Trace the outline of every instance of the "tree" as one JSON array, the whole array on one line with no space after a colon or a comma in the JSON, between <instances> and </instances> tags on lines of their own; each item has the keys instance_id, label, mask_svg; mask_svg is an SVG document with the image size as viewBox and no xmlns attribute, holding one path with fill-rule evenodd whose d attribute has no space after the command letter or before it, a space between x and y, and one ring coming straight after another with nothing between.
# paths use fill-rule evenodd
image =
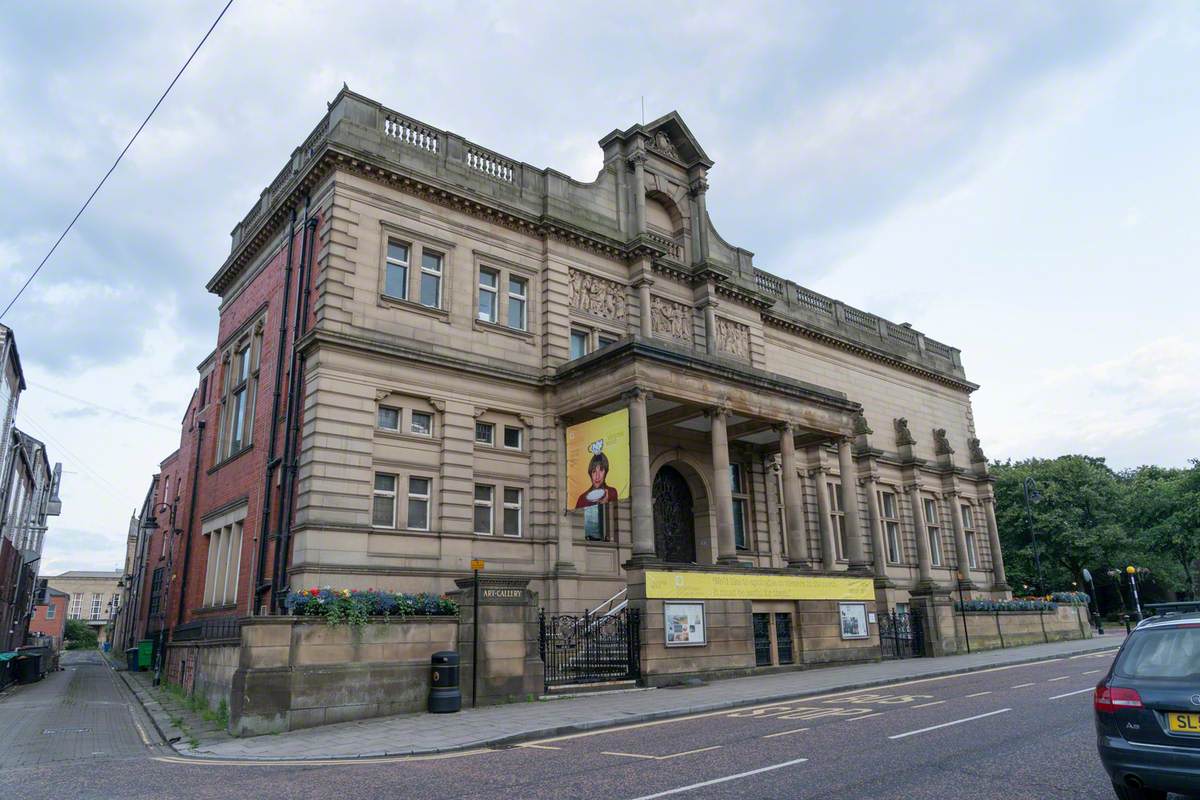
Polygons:
<instances>
[{"instance_id":1,"label":"tree","mask_svg":"<svg viewBox=\"0 0 1200 800\"><path fill-rule=\"evenodd\" d=\"M1193 460L1191 468L1186 470L1146 466L1126 472L1121 476L1125 487L1125 522L1130 535L1150 553L1161 556L1171 562L1170 571L1181 575L1180 587L1193 597L1197 594L1198 581L1196 562L1200 555L1200 461Z\"/></svg>"},{"instance_id":2,"label":"tree","mask_svg":"<svg viewBox=\"0 0 1200 800\"><path fill-rule=\"evenodd\" d=\"M97 633L85 621L74 619L66 622L64 634L64 638L66 649L93 649L97 647L98 643Z\"/></svg>"}]
</instances>

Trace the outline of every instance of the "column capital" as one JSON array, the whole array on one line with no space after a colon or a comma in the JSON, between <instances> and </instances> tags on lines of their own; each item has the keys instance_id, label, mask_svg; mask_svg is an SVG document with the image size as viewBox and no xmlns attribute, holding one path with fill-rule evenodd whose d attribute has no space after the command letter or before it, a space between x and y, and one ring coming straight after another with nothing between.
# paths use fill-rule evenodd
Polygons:
<instances>
[{"instance_id":1,"label":"column capital","mask_svg":"<svg viewBox=\"0 0 1200 800\"><path fill-rule=\"evenodd\" d=\"M690 183L688 189L690 195L695 197L702 196L707 192L709 185L705 177L701 177Z\"/></svg>"},{"instance_id":2,"label":"column capital","mask_svg":"<svg viewBox=\"0 0 1200 800\"><path fill-rule=\"evenodd\" d=\"M872 470L865 474L858 477L858 481L859 485L865 486L869 484L874 484L879 480L880 476L879 472Z\"/></svg>"},{"instance_id":3,"label":"column capital","mask_svg":"<svg viewBox=\"0 0 1200 800\"><path fill-rule=\"evenodd\" d=\"M779 433L794 432L795 427L793 423L789 421L782 421L773 423L771 429Z\"/></svg>"},{"instance_id":4,"label":"column capital","mask_svg":"<svg viewBox=\"0 0 1200 800\"><path fill-rule=\"evenodd\" d=\"M627 162L630 169L635 169L640 166L644 166L647 160L647 156L645 152L640 150L633 153L627 157Z\"/></svg>"},{"instance_id":5,"label":"column capital","mask_svg":"<svg viewBox=\"0 0 1200 800\"><path fill-rule=\"evenodd\" d=\"M621 399L627 402L636 400L647 401L653 397L652 393L641 387L635 387L620 394Z\"/></svg>"},{"instance_id":6,"label":"column capital","mask_svg":"<svg viewBox=\"0 0 1200 800\"><path fill-rule=\"evenodd\" d=\"M703 299L697 304L699 308L704 309L712 308L713 309L720 307L721 303L713 297L710 296Z\"/></svg>"},{"instance_id":7,"label":"column capital","mask_svg":"<svg viewBox=\"0 0 1200 800\"><path fill-rule=\"evenodd\" d=\"M655 284L655 280L652 278L647 276L643 276L638 278L632 283L632 287L638 289L642 288L644 286L651 287Z\"/></svg>"},{"instance_id":8,"label":"column capital","mask_svg":"<svg viewBox=\"0 0 1200 800\"><path fill-rule=\"evenodd\" d=\"M953 488L942 490L942 498L944 499L951 500L960 497L962 493L960 489L956 487Z\"/></svg>"},{"instance_id":9,"label":"column capital","mask_svg":"<svg viewBox=\"0 0 1200 800\"><path fill-rule=\"evenodd\" d=\"M729 407L723 403L719 403L705 409L704 412L705 416L712 418L719 417L727 417L731 413Z\"/></svg>"},{"instance_id":10,"label":"column capital","mask_svg":"<svg viewBox=\"0 0 1200 800\"><path fill-rule=\"evenodd\" d=\"M919 492L923 491L923 485L918 481L913 481L911 482L907 482L903 484L903 489L906 493L910 493L914 491Z\"/></svg>"}]
</instances>

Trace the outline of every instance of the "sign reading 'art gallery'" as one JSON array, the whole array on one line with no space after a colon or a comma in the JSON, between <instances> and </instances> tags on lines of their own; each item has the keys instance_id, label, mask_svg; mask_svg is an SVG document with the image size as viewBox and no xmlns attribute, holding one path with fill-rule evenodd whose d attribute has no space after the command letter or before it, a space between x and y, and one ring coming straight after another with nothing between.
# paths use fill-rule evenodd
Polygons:
<instances>
[{"instance_id":1,"label":"sign reading 'art gallery'","mask_svg":"<svg viewBox=\"0 0 1200 800\"><path fill-rule=\"evenodd\" d=\"M627 499L630 491L629 420L628 409L623 409L567 428L566 435L568 510L583 509Z\"/></svg>"}]
</instances>

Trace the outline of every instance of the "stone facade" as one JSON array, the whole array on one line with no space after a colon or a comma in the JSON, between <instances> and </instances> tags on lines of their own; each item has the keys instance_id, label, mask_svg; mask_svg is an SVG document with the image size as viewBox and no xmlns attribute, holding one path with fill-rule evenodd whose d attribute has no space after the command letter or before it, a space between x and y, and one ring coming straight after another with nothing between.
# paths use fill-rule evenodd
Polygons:
<instances>
[{"instance_id":1,"label":"stone facade","mask_svg":"<svg viewBox=\"0 0 1200 800\"><path fill-rule=\"evenodd\" d=\"M625 590L629 569L657 561L653 507L656 480L668 467L687 487L696 564L874 578L877 610L943 604L960 581L967 596L1007 596L988 475L971 413L971 391L957 349L758 269L750 252L720 238L705 209L711 161L677 113L602 138L603 168L589 184L514 161L344 89L232 234L232 252L207 285L221 300L220 333L185 418L181 450L171 463L179 530L169 625L212 616L279 612L288 587L322 585L449 593L481 557L489 575L525 581L547 609L577 613ZM631 499L597 513L565 512L564 427L622 407L631 411ZM806 659L868 657L821 633L830 609L812 606ZM722 608L731 625L756 612L752 603ZM746 667L742 650L719 669Z\"/></svg>"}]
</instances>

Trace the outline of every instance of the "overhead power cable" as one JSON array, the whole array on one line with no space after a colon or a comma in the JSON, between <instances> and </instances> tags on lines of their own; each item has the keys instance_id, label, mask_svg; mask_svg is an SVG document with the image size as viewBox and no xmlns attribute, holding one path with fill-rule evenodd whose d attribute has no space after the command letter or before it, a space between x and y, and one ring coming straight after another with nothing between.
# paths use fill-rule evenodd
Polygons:
<instances>
[{"instance_id":1,"label":"overhead power cable","mask_svg":"<svg viewBox=\"0 0 1200 800\"><path fill-rule=\"evenodd\" d=\"M40 272L52 255L111 175L169 93L211 34L234 1L228 0L212 24L133 135L104 175L45 256L0 314L1 321Z\"/></svg>"}]
</instances>

